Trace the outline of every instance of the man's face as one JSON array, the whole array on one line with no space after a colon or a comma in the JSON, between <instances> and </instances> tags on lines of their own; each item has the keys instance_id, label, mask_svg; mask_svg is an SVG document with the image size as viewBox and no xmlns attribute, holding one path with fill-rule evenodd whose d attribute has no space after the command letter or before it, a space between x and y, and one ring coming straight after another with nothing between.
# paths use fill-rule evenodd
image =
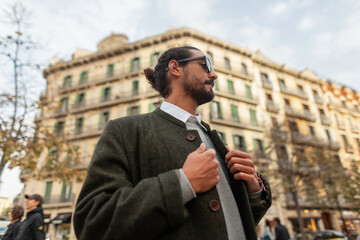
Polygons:
<instances>
[{"instance_id":1,"label":"man's face","mask_svg":"<svg viewBox=\"0 0 360 240\"><path fill-rule=\"evenodd\" d=\"M184 69L184 80L183 84L185 92L189 96L200 105L209 102L214 98L214 94L213 90L214 82L217 77L216 73L213 71L207 72L205 60L197 60L188 62ZM190 57L198 57L204 55L201 51L192 50L190 51L194 54Z\"/></svg>"},{"instance_id":2,"label":"man's face","mask_svg":"<svg viewBox=\"0 0 360 240\"><path fill-rule=\"evenodd\" d=\"M39 203L40 202L33 199L26 199L26 206L25 206L28 212L29 211L30 211L34 209L38 206Z\"/></svg>"}]
</instances>

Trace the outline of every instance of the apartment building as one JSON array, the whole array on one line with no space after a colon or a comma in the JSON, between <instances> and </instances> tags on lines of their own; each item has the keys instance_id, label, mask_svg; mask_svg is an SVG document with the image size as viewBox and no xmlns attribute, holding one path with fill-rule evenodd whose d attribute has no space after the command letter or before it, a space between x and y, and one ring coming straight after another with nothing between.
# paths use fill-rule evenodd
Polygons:
<instances>
[{"instance_id":1,"label":"apartment building","mask_svg":"<svg viewBox=\"0 0 360 240\"><path fill-rule=\"evenodd\" d=\"M213 129L217 129L224 141L232 148L251 152L254 158L265 161L262 167L269 167L266 161L268 157L265 150L267 142L265 134L267 129L282 122L286 123L286 129L292 140L286 148L288 152L295 148L300 150L307 146L320 146L331 145L334 151L346 151L346 147L340 146L336 141L341 135L341 129L333 128L334 121L329 120L337 113L340 120L344 117L326 102L329 95L335 101L335 94L328 94L330 87L308 70L298 71L273 62L267 58L260 52L254 52L189 28L170 29L162 34L134 42L129 42L125 34L112 34L100 42L95 53L78 49L70 61L54 60L44 72L47 83L46 91L42 97L47 103L40 118L43 123L53 127L56 134L67 138L73 144L79 147L80 157L80 164L76 171L85 173L95 146L105 125L109 120L129 115L149 113L161 104L162 99L146 80L142 69L155 66L162 52L171 47L187 45L195 46L208 55L218 76L214 89L215 97L212 102L199 107L198 111L204 121L209 123ZM24 173L20 176L25 184L23 194L36 192L44 195L45 201L44 206L46 227L51 239L58 237L62 239L75 239L74 232L71 226L71 217L82 183L74 181L70 187L64 182L58 182L52 179L37 180ZM265 217L271 219L278 215L289 228L293 229L295 214L289 197L275 194L274 204ZM316 230L325 228L320 210L303 208L304 211L311 211L312 216L306 214L311 229ZM347 115L355 125L357 113L348 112ZM348 134L358 137L352 130L349 125ZM335 213L326 217L338 218ZM352 157L357 157L358 153L353 152ZM39 165L44 160L40 158ZM338 224L333 227L339 229Z\"/></svg>"}]
</instances>

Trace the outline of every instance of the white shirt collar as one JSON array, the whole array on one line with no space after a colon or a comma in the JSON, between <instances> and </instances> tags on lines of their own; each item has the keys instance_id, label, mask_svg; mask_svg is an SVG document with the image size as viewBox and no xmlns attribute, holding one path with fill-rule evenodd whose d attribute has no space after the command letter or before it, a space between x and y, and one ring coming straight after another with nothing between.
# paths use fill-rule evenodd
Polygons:
<instances>
[{"instance_id":1,"label":"white shirt collar","mask_svg":"<svg viewBox=\"0 0 360 240\"><path fill-rule=\"evenodd\" d=\"M207 130L201 123L201 117L199 114L193 115L181 108L173 104L163 101L160 107L160 109L163 111L178 119L186 124L187 120L192 116L195 117L200 125L201 126L207 131Z\"/></svg>"}]
</instances>

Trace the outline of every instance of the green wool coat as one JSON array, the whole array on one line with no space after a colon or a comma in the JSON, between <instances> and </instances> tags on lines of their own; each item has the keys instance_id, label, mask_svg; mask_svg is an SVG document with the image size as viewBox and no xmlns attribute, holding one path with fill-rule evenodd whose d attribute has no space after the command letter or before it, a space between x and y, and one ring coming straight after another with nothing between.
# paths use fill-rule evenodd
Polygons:
<instances>
[{"instance_id":1,"label":"green wool coat","mask_svg":"<svg viewBox=\"0 0 360 240\"><path fill-rule=\"evenodd\" d=\"M81 240L104 239L102 240L119 239L129 240L154 239L185 240L189 239L200 240L218 240L227 239L227 232L222 207L216 212L209 206L211 199L220 202L218 193L215 187L205 193L198 194L196 198L183 205L182 196L177 169L181 168L188 155L199 147L201 140L197 131L187 130L184 123L157 108L154 112L142 115L126 117L110 121L104 130L95 149L84 184L78 198L74 214L74 228L77 238ZM241 215L247 239L256 239L255 227L271 205L271 196L270 187L263 178L267 191L262 191L262 200L250 204L243 181L236 181L231 177L230 184ZM209 135L220 154L224 156L228 151L216 131L211 131L207 124L203 123L207 127ZM195 133L195 139L189 138L188 133Z\"/></svg>"}]
</instances>

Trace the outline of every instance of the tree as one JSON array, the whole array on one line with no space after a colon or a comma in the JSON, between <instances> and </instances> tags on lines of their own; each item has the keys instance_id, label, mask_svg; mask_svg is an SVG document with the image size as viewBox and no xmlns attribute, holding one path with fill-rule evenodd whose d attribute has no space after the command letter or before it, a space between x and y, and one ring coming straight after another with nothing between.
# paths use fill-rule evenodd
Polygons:
<instances>
[{"instance_id":1,"label":"tree","mask_svg":"<svg viewBox=\"0 0 360 240\"><path fill-rule=\"evenodd\" d=\"M28 23L30 16L30 12L25 9L21 4L17 3L4 9L5 20L1 21L11 26L13 33L6 36L0 36L0 60L4 60L1 70L12 69L4 74L7 81L7 88L1 89L0 100L0 178L6 164L9 163L10 168L18 166L22 169L23 173L28 173L35 177L46 177L51 176L68 182L77 173L73 171L76 166L78 157L77 147L72 145L62 136L58 136L51 129L51 127L44 125L38 117L34 122L35 117L41 110L46 102L46 99L36 102L31 94L31 85L35 78L29 77L35 70L38 78L40 75L40 65L33 59L39 52L38 45L31 40L24 30ZM47 156L42 158L42 162L38 162L45 149Z\"/></svg>"}]
</instances>

